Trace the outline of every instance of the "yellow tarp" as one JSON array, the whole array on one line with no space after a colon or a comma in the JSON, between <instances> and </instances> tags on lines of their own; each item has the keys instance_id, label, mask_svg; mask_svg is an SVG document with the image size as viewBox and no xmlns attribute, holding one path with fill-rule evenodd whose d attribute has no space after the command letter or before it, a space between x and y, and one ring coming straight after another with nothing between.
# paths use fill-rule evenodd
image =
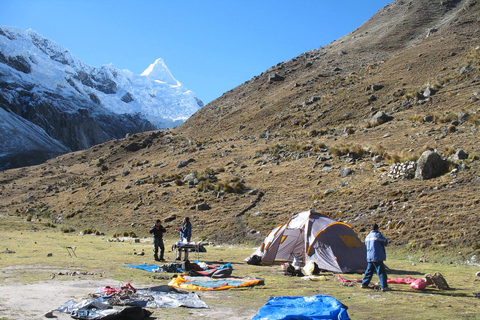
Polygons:
<instances>
[{"instance_id":1,"label":"yellow tarp","mask_svg":"<svg viewBox=\"0 0 480 320\"><path fill-rule=\"evenodd\" d=\"M210 291L223 290L233 288L252 286L264 283L264 279L245 277L247 278L232 278L234 277L226 278L215 279L208 277L198 277L182 276L178 276L172 279L167 285L182 289L186 289L204 291Z\"/></svg>"}]
</instances>

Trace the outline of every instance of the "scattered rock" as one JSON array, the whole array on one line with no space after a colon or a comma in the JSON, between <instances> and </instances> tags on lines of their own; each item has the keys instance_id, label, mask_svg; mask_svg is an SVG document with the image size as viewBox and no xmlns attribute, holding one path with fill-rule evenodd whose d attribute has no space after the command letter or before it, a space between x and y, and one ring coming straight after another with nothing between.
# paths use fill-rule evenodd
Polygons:
<instances>
[{"instance_id":1,"label":"scattered rock","mask_svg":"<svg viewBox=\"0 0 480 320\"><path fill-rule=\"evenodd\" d=\"M462 113L458 115L458 120L460 123L464 123L467 122L470 117L470 114L468 113Z\"/></svg>"},{"instance_id":2,"label":"scattered rock","mask_svg":"<svg viewBox=\"0 0 480 320\"><path fill-rule=\"evenodd\" d=\"M172 215L164 219L164 222L167 223L173 221L177 218L177 215L176 214L172 214Z\"/></svg>"},{"instance_id":3,"label":"scattered rock","mask_svg":"<svg viewBox=\"0 0 480 320\"><path fill-rule=\"evenodd\" d=\"M328 195L335 192L337 190L333 189L329 189L325 191L324 194L327 195Z\"/></svg>"},{"instance_id":4,"label":"scattered rock","mask_svg":"<svg viewBox=\"0 0 480 320\"><path fill-rule=\"evenodd\" d=\"M384 86L379 84L372 84L365 88L366 91L372 90L375 91L381 90Z\"/></svg>"},{"instance_id":5,"label":"scattered rock","mask_svg":"<svg viewBox=\"0 0 480 320\"><path fill-rule=\"evenodd\" d=\"M435 90L429 87L428 86L424 92L423 91L423 95L426 99L427 98L435 94L436 92Z\"/></svg>"},{"instance_id":6,"label":"scattered rock","mask_svg":"<svg viewBox=\"0 0 480 320\"><path fill-rule=\"evenodd\" d=\"M340 174L342 178L347 177L347 176L352 174L355 172L352 169L348 168L342 168L344 169L340 169Z\"/></svg>"},{"instance_id":7,"label":"scattered rock","mask_svg":"<svg viewBox=\"0 0 480 320\"><path fill-rule=\"evenodd\" d=\"M469 154L462 150L458 150L455 154L453 158L456 160L463 160L468 159L469 155Z\"/></svg>"},{"instance_id":8,"label":"scattered rock","mask_svg":"<svg viewBox=\"0 0 480 320\"><path fill-rule=\"evenodd\" d=\"M207 203L206 202L196 205L196 210L202 211L205 210L210 210L211 208L211 206Z\"/></svg>"},{"instance_id":9,"label":"scattered rock","mask_svg":"<svg viewBox=\"0 0 480 320\"><path fill-rule=\"evenodd\" d=\"M461 73L459 74L464 74L470 72L472 69L473 68L469 65L462 67L459 72Z\"/></svg>"},{"instance_id":10,"label":"scattered rock","mask_svg":"<svg viewBox=\"0 0 480 320\"><path fill-rule=\"evenodd\" d=\"M183 181L187 183L192 181L193 182L197 177L195 172L192 172L184 177Z\"/></svg>"},{"instance_id":11,"label":"scattered rock","mask_svg":"<svg viewBox=\"0 0 480 320\"><path fill-rule=\"evenodd\" d=\"M195 162L195 160L190 158L191 159L188 159L184 161L179 161L177 165L177 168L181 168L187 166L189 163L194 162Z\"/></svg>"},{"instance_id":12,"label":"scattered rock","mask_svg":"<svg viewBox=\"0 0 480 320\"><path fill-rule=\"evenodd\" d=\"M387 122L392 120L393 118L393 117L381 111L378 111L372 118L370 121L371 124L375 126L378 125L380 125Z\"/></svg>"},{"instance_id":13,"label":"scattered rock","mask_svg":"<svg viewBox=\"0 0 480 320\"><path fill-rule=\"evenodd\" d=\"M423 180L434 178L439 176L446 172L448 168L447 162L437 153L431 150L426 150L417 161L417 165L415 173L415 178Z\"/></svg>"},{"instance_id":14,"label":"scattered rock","mask_svg":"<svg viewBox=\"0 0 480 320\"><path fill-rule=\"evenodd\" d=\"M434 116L432 115L426 115L425 117L424 115L423 121L427 123L433 122L434 120Z\"/></svg>"},{"instance_id":15,"label":"scattered rock","mask_svg":"<svg viewBox=\"0 0 480 320\"><path fill-rule=\"evenodd\" d=\"M125 147L126 150L130 152L134 152L139 150L141 149L140 144L139 144L135 142L134 142L132 143L131 143Z\"/></svg>"},{"instance_id":16,"label":"scattered rock","mask_svg":"<svg viewBox=\"0 0 480 320\"><path fill-rule=\"evenodd\" d=\"M281 76L280 75L276 73L271 73L273 74L269 74L268 79L269 82L274 81L282 81L286 78L285 77Z\"/></svg>"},{"instance_id":17,"label":"scattered rock","mask_svg":"<svg viewBox=\"0 0 480 320\"><path fill-rule=\"evenodd\" d=\"M380 155L375 155L372 159L374 163L379 163L383 161L383 157Z\"/></svg>"}]
</instances>

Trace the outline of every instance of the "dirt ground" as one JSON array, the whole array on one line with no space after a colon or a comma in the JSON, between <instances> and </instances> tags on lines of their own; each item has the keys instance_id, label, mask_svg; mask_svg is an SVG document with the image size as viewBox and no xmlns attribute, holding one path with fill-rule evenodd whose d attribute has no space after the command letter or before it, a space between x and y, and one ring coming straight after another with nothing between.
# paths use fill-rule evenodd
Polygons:
<instances>
[{"instance_id":1,"label":"dirt ground","mask_svg":"<svg viewBox=\"0 0 480 320\"><path fill-rule=\"evenodd\" d=\"M106 279L82 279L59 281L55 279L39 282L32 284L0 285L0 319L30 320L47 319L46 313L61 306L65 302L72 299L76 302L80 302L88 298L88 295L107 285L114 286L118 285L118 281ZM251 315L240 315L237 311L227 308L210 307L210 309L189 309L189 314L188 318L203 319L223 319L227 317L231 320L244 320L251 319L255 312ZM61 320L64 319L72 319L69 314L54 311L53 318ZM154 313L150 319L161 319Z\"/></svg>"},{"instance_id":2,"label":"dirt ground","mask_svg":"<svg viewBox=\"0 0 480 320\"><path fill-rule=\"evenodd\" d=\"M48 311L58 308L65 302L71 299L79 302L87 298L89 293L94 293L97 289L110 283L114 284L119 282L107 279L99 279L89 280L79 279L75 280L59 281L53 279L50 281L44 281L32 284L21 284L0 286L0 290L3 294L0 298L0 316L9 319L46 319L45 315ZM71 319L70 315L58 312L54 312L54 316L58 319Z\"/></svg>"}]
</instances>

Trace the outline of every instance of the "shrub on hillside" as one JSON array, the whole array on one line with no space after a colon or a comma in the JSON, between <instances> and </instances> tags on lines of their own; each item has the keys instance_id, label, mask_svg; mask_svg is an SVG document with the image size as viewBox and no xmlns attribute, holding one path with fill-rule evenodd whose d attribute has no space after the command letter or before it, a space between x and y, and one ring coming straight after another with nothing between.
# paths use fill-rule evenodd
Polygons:
<instances>
[{"instance_id":1,"label":"shrub on hillside","mask_svg":"<svg viewBox=\"0 0 480 320\"><path fill-rule=\"evenodd\" d=\"M72 227L62 227L61 230L63 233L70 233L75 232L75 229Z\"/></svg>"}]
</instances>

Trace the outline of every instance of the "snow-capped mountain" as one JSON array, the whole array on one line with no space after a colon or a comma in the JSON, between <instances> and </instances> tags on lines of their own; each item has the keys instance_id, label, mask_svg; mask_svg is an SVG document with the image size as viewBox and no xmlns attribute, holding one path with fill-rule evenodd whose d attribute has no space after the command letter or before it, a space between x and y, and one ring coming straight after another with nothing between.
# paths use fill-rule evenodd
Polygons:
<instances>
[{"instance_id":1,"label":"snow-capped mountain","mask_svg":"<svg viewBox=\"0 0 480 320\"><path fill-rule=\"evenodd\" d=\"M128 70L118 70L111 64L93 68L77 58L65 48L31 30L23 30L12 27L0 26L0 115L1 119L0 132L3 138L0 142L0 170L7 168L43 162L50 157L66 152L87 148L93 145L113 139L124 137L126 133L133 133L150 130L169 128L180 124L204 105L195 95L174 78L162 59L158 59L140 75L136 75Z\"/></svg>"}]
</instances>

